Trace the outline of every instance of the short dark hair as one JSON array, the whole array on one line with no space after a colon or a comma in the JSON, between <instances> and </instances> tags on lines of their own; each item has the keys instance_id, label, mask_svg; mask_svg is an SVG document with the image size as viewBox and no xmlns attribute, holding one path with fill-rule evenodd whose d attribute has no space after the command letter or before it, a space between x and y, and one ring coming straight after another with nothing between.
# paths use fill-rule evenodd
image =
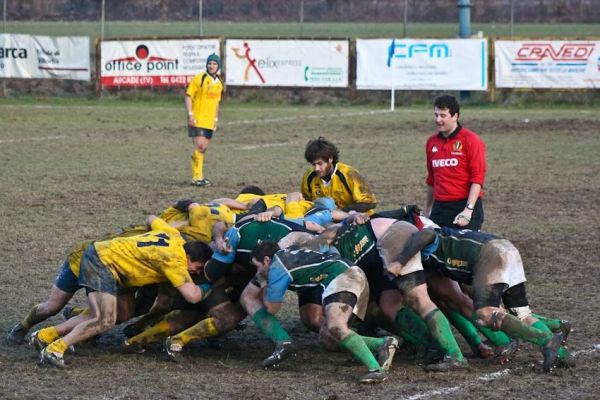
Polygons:
<instances>
[{"instance_id":1,"label":"short dark hair","mask_svg":"<svg viewBox=\"0 0 600 400\"><path fill-rule=\"evenodd\" d=\"M253 194L261 196L265 195L265 193L260 187L253 185L247 185L240 190L239 194Z\"/></svg>"},{"instance_id":2,"label":"short dark hair","mask_svg":"<svg viewBox=\"0 0 600 400\"><path fill-rule=\"evenodd\" d=\"M280 250L278 243L274 241L261 241L255 248L251 253L251 257L261 262L268 256L272 258L275 253Z\"/></svg>"},{"instance_id":3,"label":"short dark hair","mask_svg":"<svg viewBox=\"0 0 600 400\"><path fill-rule=\"evenodd\" d=\"M334 164L337 164L339 157L339 150L334 144L323 137L319 137L316 139L310 140L307 144L305 150L304 156L307 162L312 163L319 159L327 161L331 158Z\"/></svg>"},{"instance_id":4,"label":"short dark hair","mask_svg":"<svg viewBox=\"0 0 600 400\"><path fill-rule=\"evenodd\" d=\"M212 249L206 244L202 242L198 241L189 241L184 244L184 249L187 255L189 255L192 262L201 261L208 261L211 257L213 253Z\"/></svg>"},{"instance_id":5,"label":"short dark hair","mask_svg":"<svg viewBox=\"0 0 600 400\"><path fill-rule=\"evenodd\" d=\"M448 95L443 95L435 98L434 103L434 107L441 109L448 109L451 116L456 114L460 114L460 108L459 104L457 100L454 96Z\"/></svg>"}]
</instances>

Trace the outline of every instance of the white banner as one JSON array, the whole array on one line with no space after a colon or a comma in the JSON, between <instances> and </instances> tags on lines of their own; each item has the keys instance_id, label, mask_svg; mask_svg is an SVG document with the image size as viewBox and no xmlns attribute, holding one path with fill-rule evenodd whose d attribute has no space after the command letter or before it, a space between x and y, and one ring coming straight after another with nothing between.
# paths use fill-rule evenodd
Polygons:
<instances>
[{"instance_id":1,"label":"white banner","mask_svg":"<svg viewBox=\"0 0 600 400\"><path fill-rule=\"evenodd\" d=\"M600 88L600 41L567 41L531 40L529 41L495 41L495 86L501 88Z\"/></svg>"},{"instance_id":2,"label":"white banner","mask_svg":"<svg viewBox=\"0 0 600 400\"><path fill-rule=\"evenodd\" d=\"M311 87L348 87L349 44L347 40L330 40L326 41L316 40L237 40L231 39L226 41L226 81L227 85L252 86L288 86Z\"/></svg>"},{"instance_id":3,"label":"white banner","mask_svg":"<svg viewBox=\"0 0 600 400\"><path fill-rule=\"evenodd\" d=\"M0 77L9 78L46 78L59 79L90 80L90 50L88 37L56 37L4 34L0 34Z\"/></svg>"},{"instance_id":4,"label":"white banner","mask_svg":"<svg viewBox=\"0 0 600 400\"><path fill-rule=\"evenodd\" d=\"M488 83L487 74L488 64L487 39L357 39L356 45L357 57L357 74L356 83L357 89L437 90L487 90Z\"/></svg>"},{"instance_id":5,"label":"white banner","mask_svg":"<svg viewBox=\"0 0 600 400\"><path fill-rule=\"evenodd\" d=\"M192 78L206 68L206 60L210 54L215 53L219 56L219 39L190 39L186 40L142 40L120 41L101 41L100 79L103 87L186 86Z\"/></svg>"}]
</instances>

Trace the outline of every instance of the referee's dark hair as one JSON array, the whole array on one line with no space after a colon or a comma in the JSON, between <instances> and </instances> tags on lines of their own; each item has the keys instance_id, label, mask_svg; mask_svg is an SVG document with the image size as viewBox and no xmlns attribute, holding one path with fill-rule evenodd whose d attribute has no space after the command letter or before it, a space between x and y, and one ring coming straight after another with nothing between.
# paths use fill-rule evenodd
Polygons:
<instances>
[{"instance_id":1,"label":"referee's dark hair","mask_svg":"<svg viewBox=\"0 0 600 400\"><path fill-rule=\"evenodd\" d=\"M456 114L460 115L460 108L459 104L457 100L454 96L448 95L444 95L434 98L434 107L441 109L448 109L452 117Z\"/></svg>"}]
</instances>

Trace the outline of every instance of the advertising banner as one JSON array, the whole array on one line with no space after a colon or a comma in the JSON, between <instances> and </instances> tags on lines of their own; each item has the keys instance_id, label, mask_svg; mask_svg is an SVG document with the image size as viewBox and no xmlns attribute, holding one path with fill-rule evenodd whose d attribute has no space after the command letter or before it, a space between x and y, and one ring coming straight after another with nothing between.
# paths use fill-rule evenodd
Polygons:
<instances>
[{"instance_id":1,"label":"advertising banner","mask_svg":"<svg viewBox=\"0 0 600 400\"><path fill-rule=\"evenodd\" d=\"M556 41L544 40L530 41L495 41L495 86L499 88L596 88L600 87L600 41Z\"/></svg>"},{"instance_id":2,"label":"advertising banner","mask_svg":"<svg viewBox=\"0 0 600 400\"><path fill-rule=\"evenodd\" d=\"M473 90L486 91L488 85L487 70L488 66L487 39L357 39L356 45L357 57L357 74L356 83L357 89L440 90Z\"/></svg>"},{"instance_id":3,"label":"advertising banner","mask_svg":"<svg viewBox=\"0 0 600 400\"><path fill-rule=\"evenodd\" d=\"M348 87L349 44L347 40L247 40L228 39L226 43L226 81L227 85L250 86L286 86L309 87Z\"/></svg>"},{"instance_id":4,"label":"advertising banner","mask_svg":"<svg viewBox=\"0 0 600 400\"><path fill-rule=\"evenodd\" d=\"M55 37L7 34L0 34L0 77L9 78L36 78L86 80L90 81L90 49L88 37Z\"/></svg>"},{"instance_id":5,"label":"advertising banner","mask_svg":"<svg viewBox=\"0 0 600 400\"><path fill-rule=\"evenodd\" d=\"M186 86L195 75L206 69L206 60L210 54L215 53L219 56L219 39L188 39L186 40L156 40L102 41L100 47L100 79L102 87L140 87L163 86Z\"/></svg>"}]
</instances>

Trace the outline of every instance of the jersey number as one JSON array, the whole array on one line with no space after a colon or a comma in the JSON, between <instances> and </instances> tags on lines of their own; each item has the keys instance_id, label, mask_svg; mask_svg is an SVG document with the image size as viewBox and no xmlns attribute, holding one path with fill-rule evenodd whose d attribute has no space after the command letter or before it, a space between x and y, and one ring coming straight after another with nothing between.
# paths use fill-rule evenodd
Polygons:
<instances>
[{"instance_id":1,"label":"jersey number","mask_svg":"<svg viewBox=\"0 0 600 400\"><path fill-rule=\"evenodd\" d=\"M169 245L169 236L166 234L162 233L157 235L153 236L155 237L159 237L157 241L138 241L137 246L138 247L159 246L168 247ZM151 236L147 234L143 236Z\"/></svg>"}]
</instances>

